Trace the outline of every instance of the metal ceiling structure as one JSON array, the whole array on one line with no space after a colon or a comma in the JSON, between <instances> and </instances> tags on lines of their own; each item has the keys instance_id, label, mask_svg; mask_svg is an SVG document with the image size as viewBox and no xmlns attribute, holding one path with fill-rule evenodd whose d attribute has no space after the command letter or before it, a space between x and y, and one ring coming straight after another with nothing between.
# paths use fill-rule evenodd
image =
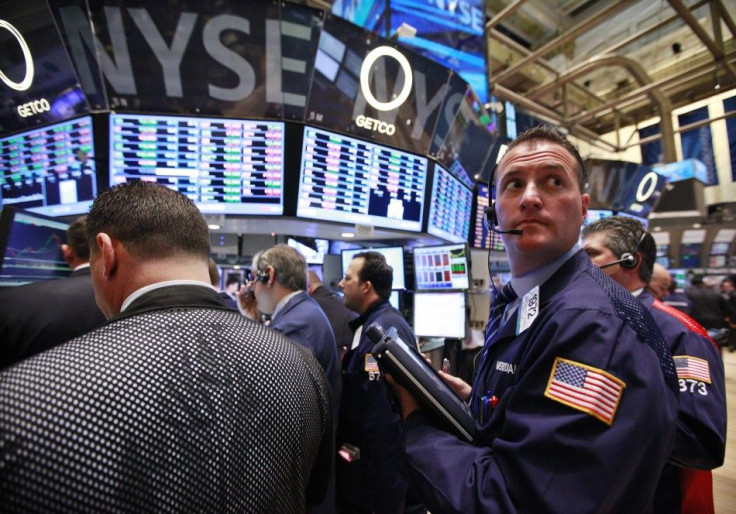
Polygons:
<instances>
[{"instance_id":1,"label":"metal ceiling structure","mask_svg":"<svg viewBox=\"0 0 736 514\"><path fill-rule=\"evenodd\" d=\"M486 27L490 92L501 100L508 100L536 117L564 128L572 135L609 152L622 151L637 142L603 139L603 135L627 126L636 126L655 117L660 117L663 155L665 162L676 161L672 110L715 95L736 87L736 28L732 13L736 13L736 0L583 0L487 0L486 5ZM727 112L722 117L735 116L736 112ZM693 129L694 125L678 129Z\"/></svg>"}]
</instances>

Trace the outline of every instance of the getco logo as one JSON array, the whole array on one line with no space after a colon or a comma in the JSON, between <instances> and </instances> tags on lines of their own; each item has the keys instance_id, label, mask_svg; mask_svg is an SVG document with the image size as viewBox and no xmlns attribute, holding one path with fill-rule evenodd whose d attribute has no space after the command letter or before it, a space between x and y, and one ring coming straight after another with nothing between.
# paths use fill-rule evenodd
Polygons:
<instances>
[{"instance_id":1,"label":"getco logo","mask_svg":"<svg viewBox=\"0 0 736 514\"><path fill-rule=\"evenodd\" d=\"M0 70L0 80L12 89L19 91L25 91L31 86L34 76L34 66L32 56L29 48L21 33L11 24L4 20L0 19L0 28L8 31L16 38L21 48L25 62L26 70L25 76L22 81L18 83L13 81L9 78Z\"/></svg>"},{"instance_id":2,"label":"getco logo","mask_svg":"<svg viewBox=\"0 0 736 514\"><path fill-rule=\"evenodd\" d=\"M636 193L636 200L640 202L646 201L655 191L659 176L654 172L650 171L644 176L638 185Z\"/></svg>"},{"instance_id":3,"label":"getco logo","mask_svg":"<svg viewBox=\"0 0 736 514\"><path fill-rule=\"evenodd\" d=\"M360 79L361 91L367 103L378 111L389 111L397 108L407 99L411 92L413 81L412 69L409 62L403 54L391 47L382 46L374 49L367 54L363 62L360 73ZM396 98L389 102L381 102L376 99L370 88L369 78L371 67L380 57L391 57L399 63L404 73L404 83L401 91ZM395 133L395 125L361 115L356 118L356 124L361 127L389 135Z\"/></svg>"}]
</instances>

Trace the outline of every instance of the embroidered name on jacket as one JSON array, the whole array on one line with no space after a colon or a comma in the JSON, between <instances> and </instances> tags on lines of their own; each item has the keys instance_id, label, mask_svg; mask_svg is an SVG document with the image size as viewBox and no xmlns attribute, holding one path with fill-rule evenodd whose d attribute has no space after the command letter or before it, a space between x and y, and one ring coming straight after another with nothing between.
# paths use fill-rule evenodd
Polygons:
<instances>
[{"instance_id":1,"label":"embroidered name on jacket","mask_svg":"<svg viewBox=\"0 0 736 514\"><path fill-rule=\"evenodd\" d=\"M516 369L517 365L505 362L500 361L496 361L496 370L499 371L510 374L515 374Z\"/></svg>"}]
</instances>

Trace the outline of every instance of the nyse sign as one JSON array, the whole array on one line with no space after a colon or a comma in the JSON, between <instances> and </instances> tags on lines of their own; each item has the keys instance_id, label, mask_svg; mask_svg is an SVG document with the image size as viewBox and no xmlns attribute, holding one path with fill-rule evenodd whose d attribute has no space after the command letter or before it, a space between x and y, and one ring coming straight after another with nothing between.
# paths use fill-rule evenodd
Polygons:
<instances>
[{"instance_id":1,"label":"nyse sign","mask_svg":"<svg viewBox=\"0 0 736 514\"><path fill-rule=\"evenodd\" d=\"M187 4L187 10L172 12L172 4L152 4L123 7L91 3L90 11L96 32L92 33L86 13L78 6L59 7L56 12L79 76L87 93L93 92L99 82L104 85L112 109L182 113L187 112L244 117L284 117L287 110L298 113L291 118L345 131L350 131L414 151L425 153L446 95L449 70L418 56L408 58L396 51L390 56L375 53L364 77L348 76L356 57L363 60L369 51L363 36L359 44L348 41L339 29L331 35L348 49L339 65L342 75L328 81L314 69L317 58L317 42L328 25L322 26L319 11L288 3L278 6L270 2L229 3L225 6L203 1ZM359 92L361 82L367 86L367 95ZM351 25L347 33L363 30ZM376 109L374 105L385 106L388 110ZM401 80L394 77L405 72ZM103 80L96 80L98 71Z\"/></svg>"}]
</instances>

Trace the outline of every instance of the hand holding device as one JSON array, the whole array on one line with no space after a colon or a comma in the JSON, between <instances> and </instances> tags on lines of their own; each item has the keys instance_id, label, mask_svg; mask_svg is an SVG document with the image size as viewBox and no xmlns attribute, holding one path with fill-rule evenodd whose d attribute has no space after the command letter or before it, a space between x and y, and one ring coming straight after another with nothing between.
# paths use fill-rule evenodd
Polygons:
<instances>
[{"instance_id":1,"label":"hand holding device","mask_svg":"<svg viewBox=\"0 0 736 514\"><path fill-rule=\"evenodd\" d=\"M440 376L437 371L428 364L417 350L408 346L398 337L396 329L392 327L385 334L380 324L372 323L365 331L366 335L376 343L372 351L380 369L411 393L415 400L433 416L443 428L455 434L466 442L473 443L477 436L475 421L468 406Z\"/></svg>"}]
</instances>

